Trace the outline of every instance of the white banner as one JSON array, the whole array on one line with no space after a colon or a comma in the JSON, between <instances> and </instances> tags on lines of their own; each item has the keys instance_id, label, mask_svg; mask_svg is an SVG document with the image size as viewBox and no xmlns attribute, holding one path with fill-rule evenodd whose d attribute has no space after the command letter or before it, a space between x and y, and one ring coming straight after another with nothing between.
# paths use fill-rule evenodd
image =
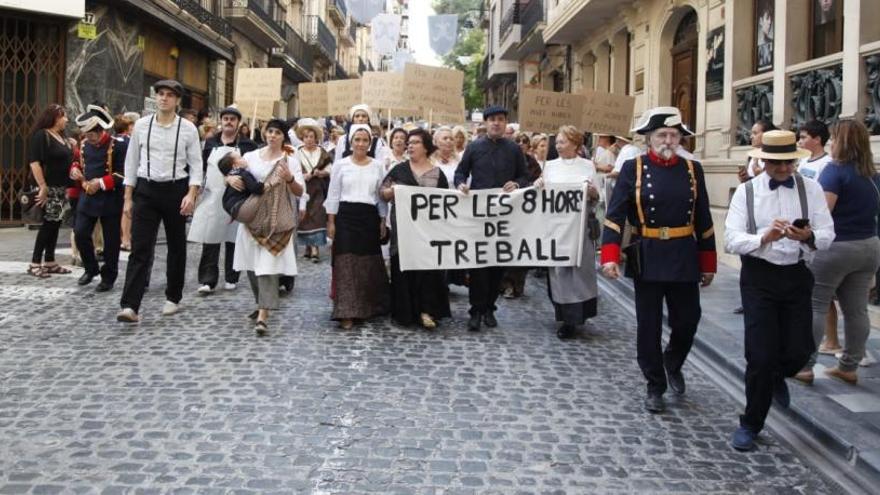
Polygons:
<instances>
[{"instance_id":1,"label":"white banner","mask_svg":"<svg viewBox=\"0 0 880 495\"><path fill-rule=\"evenodd\" d=\"M454 46L457 40L457 36L458 14L446 14L444 15L436 15L428 17L428 25L430 37L430 45L433 51L438 55L442 56L447 54Z\"/></svg>"},{"instance_id":2,"label":"white banner","mask_svg":"<svg viewBox=\"0 0 880 495\"><path fill-rule=\"evenodd\" d=\"M411 63L414 59L412 53L408 51L404 50L398 50L393 53L392 59L392 67L394 72L403 72L407 63Z\"/></svg>"},{"instance_id":3,"label":"white banner","mask_svg":"<svg viewBox=\"0 0 880 495\"><path fill-rule=\"evenodd\" d=\"M373 50L380 55L390 55L396 50L399 38L401 20L399 15L383 13L376 16L372 21L371 28Z\"/></svg>"},{"instance_id":4,"label":"white banner","mask_svg":"<svg viewBox=\"0 0 880 495\"><path fill-rule=\"evenodd\" d=\"M540 189L527 188L505 193L500 189L472 190L467 196L455 190L405 186L394 186L397 234L401 270L420 270L474 268L493 266L579 266L586 223L583 206L584 184L557 184Z\"/></svg>"},{"instance_id":5,"label":"white banner","mask_svg":"<svg viewBox=\"0 0 880 495\"><path fill-rule=\"evenodd\" d=\"M352 17L356 21L361 24L368 24L384 9L385 1L383 0L344 0Z\"/></svg>"}]
</instances>

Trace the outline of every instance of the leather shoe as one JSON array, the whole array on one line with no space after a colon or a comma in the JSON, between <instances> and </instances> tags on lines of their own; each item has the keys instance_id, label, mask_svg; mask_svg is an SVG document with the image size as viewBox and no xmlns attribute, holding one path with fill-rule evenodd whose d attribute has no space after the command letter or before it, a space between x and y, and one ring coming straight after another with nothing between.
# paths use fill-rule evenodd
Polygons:
<instances>
[{"instance_id":1,"label":"leather shoe","mask_svg":"<svg viewBox=\"0 0 880 495\"><path fill-rule=\"evenodd\" d=\"M661 413L665 411L665 402L663 398L662 394L656 393L648 393L648 394L644 402L645 409L649 412L654 413Z\"/></svg>"},{"instance_id":2,"label":"leather shoe","mask_svg":"<svg viewBox=\"0 0 880 495\"><path fill-rule=\"evenodd\" d=\"M87 272L85 272L78 280L78 285L83 286L90 284L92 281L97 275L95 274L91 274Z\"/></svg>"},{"instance_id":3,"label":"leather shoe","mask_svg":"<svg viewBox=\"0 0 880 495\"><path fill-rule=\"evenodd\" d=\"M493 312L488 312L484 314L483 315L483 323L488 327L492 328L497 327L498 323L495 317L494 316Z\"/></svg>"},{"instance_id":4,"label":"leather shoe","mask_svg":"<svg viewBox=\"0 0 880 495\"><path fill-rule=\"evenodd\" d=\"M557 337L564 340L569 339L575 337L575 329L573 326L564 324L557 331Z\"/></svg>"},{"instance_id":5,"label":"leather shoe","mask_svg":"<svg viewBox=\"0 0 880 495\"><path fill-rule=\"evenodd\" d=\"M774 383L773 394L773 398L780 407L787 408L790 406L790 395L788 387L783 377L779 376Z\"/></svg>"},{"instance_id":6,"label":"leather shoe","mask_svg":"<svg viewBox=\"0 0 880 495\"><path fill-rule=\"evenodd\" d=\"M753 450L755 447L755 441L758 434L747 428L740 425L734 433L731 440L731 446L736 450L745 452Z\"/></svg>"},{"instance_id":7,"label":"leather shoe","mask_svg":"<svg viewBox=\"0 0 880 495\"><path fill-rule=\"evenodd\" d=\"M815 377L814 373L811 369L807 369L799 372L794 375L795 379L805 384L809 385L813 384Z\"/></svg>"},{"instance_id":8,"label":"leather shoe","mask_svg":"<svg viewBox=\"0 0 880 495\"><path fill-rule=\"evenodd\" d=\"M685 394L686 389L685 380L681 369L673 371L668 368L664 366L666 371L668 385L676 394L681 395Z\"/></svg>"},{"instance_id":9,"label":"leather shoe","mask_svg":"<svg viewBox=\"0 0 880 495\"><path fill-rule=\"evenodd\" d=\"M113 285L113 283L109 283L105 281L101 281L96 287L95 291L98 292L106 292L112 289Z\"/></svg>"},{"instance_id":10,"label":"leather shoe","mask_svg":"<svg viewBox=\"0 0 880 495\"><path fill-rule=\"evenodd\" d=\"M467 326L469 331L476 332L480 331L481 327L481 316L482 315L478 314L471 315Z\"/></svg>"}]
</instances>

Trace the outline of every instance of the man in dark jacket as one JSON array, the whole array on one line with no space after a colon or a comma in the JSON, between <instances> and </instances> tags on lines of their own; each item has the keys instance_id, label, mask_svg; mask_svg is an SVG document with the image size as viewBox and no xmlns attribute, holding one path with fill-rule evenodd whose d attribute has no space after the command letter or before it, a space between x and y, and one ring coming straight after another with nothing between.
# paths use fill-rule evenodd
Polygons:
<instances>
[{"instance_id":1,"label":"man in dark jacket","mask_svg":"<svg viewBox=\"0 0 880 495\"><path fill-rule=\"evenodd\" d=\"M456 170L454 178L455 186L466 195L471 190L502 188L506 192L530 185L529 176L524 156L519 146L512 141L503 137L507 124L507 110L497 106L491 106L484 111L483 115L486 123L487 133L485 137L477 139L468 145ZM496 301L499 293L504 267L489 267L470 270L469 299L471 307L468 327L469 331L479 331L482 323L489 327L497 327L497 321L494 315Z\"/></svg>"}]
</instances>

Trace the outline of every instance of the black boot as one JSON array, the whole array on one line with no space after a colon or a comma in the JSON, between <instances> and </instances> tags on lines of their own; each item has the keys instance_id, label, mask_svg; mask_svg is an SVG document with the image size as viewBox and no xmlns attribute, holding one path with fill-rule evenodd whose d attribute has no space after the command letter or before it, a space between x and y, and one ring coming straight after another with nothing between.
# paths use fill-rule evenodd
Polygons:
<instances>
[{"instance_id":1,"label":"black boot","mask_svg":"<svg viewBox=\"0 0 880 495\"><path fill-rule=\"evenodd\" d=\"M468 330L472 332L479 332L481 328L481 321L482 317L479 313L471 314L468 324Z\"/></svg>"}]
</instances>

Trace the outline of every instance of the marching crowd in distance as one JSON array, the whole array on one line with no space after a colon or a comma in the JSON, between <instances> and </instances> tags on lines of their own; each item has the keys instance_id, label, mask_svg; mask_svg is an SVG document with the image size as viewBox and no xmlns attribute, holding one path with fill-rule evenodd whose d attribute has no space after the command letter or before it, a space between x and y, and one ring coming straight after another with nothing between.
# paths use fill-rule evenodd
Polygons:
<instances>
[{"instance_id":1,"label":"marching crowd in distance","mask_svg":"<svg viewBox=\"0 0 880 495\"><path fill-rule=\"evenodd\" d=\"M85 271L77 282L85 287L98 277L97 292L114 288L121 249L129 252L117 321L140 322L142 297L149 286L160 222L167 247L164 317L180 312L185 280L187 242L201 244L197 294L207 297L220 287L220 258L223 253L223 290L235 290L244 271L254 296L255 309L248 314L257 335L269 334L269 315L294 288L298 254L313 264L329 259L331 316L343 330L388 313L397 324L433 330L450 316L450 285L466 286L470 305L467 330L497 327L497 300L522 297L530 268L492 267L463 270L400 270L394 185L455 189L466 196L471 190L541 188L554 184L587 183L586 223L581 265L531 269L546 280L560 339L574 338L587 320L597 315L598 272L612 279L624 274L633 279L637 320L637 361L646 381L645 409L655 414L664 411L666 389L685 394L684 366L701 319L700 289L712 284L717 267L716 242L703 167L685 147L692 134L674 106L646 110L630 135L589 134L571 125L562 126L555 135L521 132L503 107L485 108L482 123L471 128L408 122L397 127L379 121L367 105L354 105L347 116L322 119L269 120L252 132L234 106L220 110L216 123L191 111L177 111L184 88L170 79L155 84L157 112L149 115L116 114L97 102L75 118L76 133L67 133L68 118L63 107L50 104L38 121L30 142L30 165L37 187L33 196L43 215L27 274L42 279L72 272L54 258L61 223L72 218L75 255ZM877 303L876 281L880 264L880 191L866 128L859 122L844 119L828 127L820 121L807 122L794 134L762 121L754 124L749 162L739 169L740 185L731 198L722 243L727 252L742 257L740 280L747 366L745 380L747 405L730 442L738 450L752 450L773 401L788 406L787 377L811 384L817 352L839 355L839 364L825 373L855 386L858 367L873 361L864 350L870 327L866 311L870 296ZM661 343L664 303L671 333L665 349ZM844 346L837 337L837 304L844 317Z\"/></svg>"}]
</instances>

